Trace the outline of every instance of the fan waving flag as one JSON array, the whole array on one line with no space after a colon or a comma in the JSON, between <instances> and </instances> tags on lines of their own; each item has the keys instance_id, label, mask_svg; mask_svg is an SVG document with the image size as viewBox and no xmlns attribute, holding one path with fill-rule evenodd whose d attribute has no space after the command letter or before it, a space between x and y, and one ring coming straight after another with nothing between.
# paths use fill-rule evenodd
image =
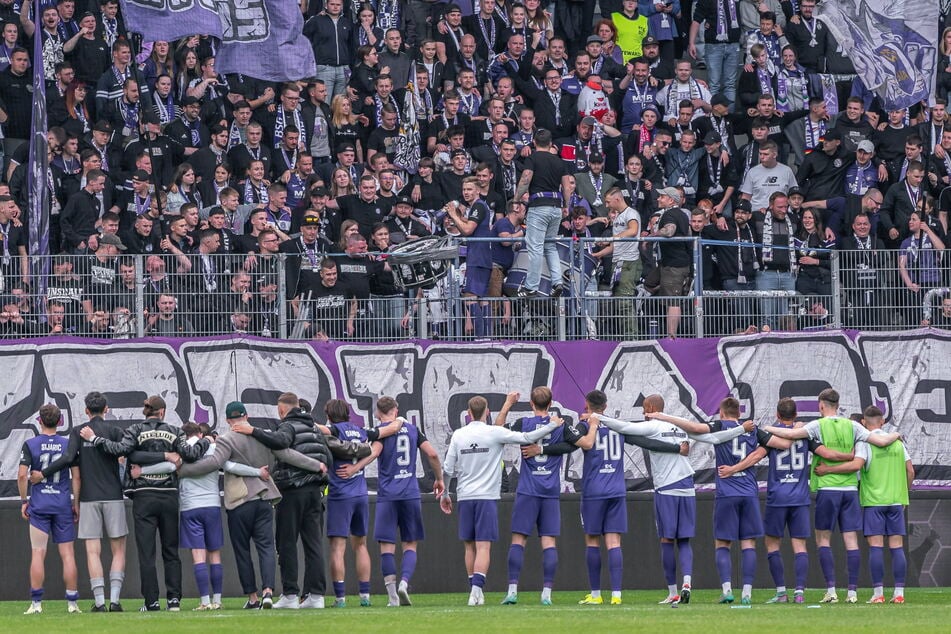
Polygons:
<instances>
[{"instance_id":1,"label":"fan waving flag","mask_svg":"<svg viewBox=\"0 0 951 634\"><path fill-rule=\"evenodd\" d=\"M880 97L886 110L905 108L932 98L936 70L939 11L939 0L839 0L820 4L817 15L829 29L851 61L866 87Z\"/></svg>"},{"instance_id":2,"label":"fan waving flag","mask_svg":"<svg viewBox=\"0 0 951 634\"><path fill-rule=\"evenodd\" d=\"M216 58L216 69L220 74L239 73L270 82L290 81L315 76L316 70L312 47L303 34L303 18L297 0L122 0L123 11L128 29L143 34L145 41L174 40L188 35L201 34L216 36L222 42Z\"/></svg>"},{"instance_id":3,"label":"fan waving flag","mask_svg":"<svg viewBox=\"0 0 951 634\"><path fill-rule=\"evenodd\" d=\"M34 37L33 92L31 132L28 159L27 188L29 203L29 254L31 258L32 279L37 282L37 297L45 295L45 283L49 267L49 216L50 191L49 190L47 120L43 55L43 47L41 33L37 31ZM34 0L34 15L42 15L40 0Z\"/></svg>"}]
</instances>

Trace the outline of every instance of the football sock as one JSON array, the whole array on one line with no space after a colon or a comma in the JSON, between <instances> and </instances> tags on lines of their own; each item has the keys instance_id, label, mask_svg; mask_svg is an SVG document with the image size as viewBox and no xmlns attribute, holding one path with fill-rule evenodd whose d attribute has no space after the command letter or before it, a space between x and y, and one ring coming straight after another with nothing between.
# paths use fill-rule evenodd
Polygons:
<instances>
[{"instance_id":1,"label":"football sock","mask_svg":"<svg viewBox=\"0 0 951 634\"><path fill-rule=\"evenodd\" d=\"M110 573L110 601L113 603L119 603L125 575L124 571L114 571ZM220 568L222 564L217 564Z\"/></svg>"},{"instance_id":2,"label":"football sock","mask_svg":"<svg viewBox=\"0 0 951 634\"><path fill-rule=\"evenodd\" d=\"M809 557L808 553L804 552L795 554L795 567L796 589L802 591L805 587L808 573L809 561Z\"/></svg>"},{"instance_id":3,"label":"football sock","mask_svg":"<svg viewBox=\"0 0 951 634\"><path fill-rule=\"evenodd\" d=\"M746 549L742 549L741 556L742 577L744 585L748 584L752 584L755 578L756 568L756 552L755 548L748 548Z\"/></svg>"},{"instance_id":4,"label":"football sock","mask_svg":"<svg viewBox=\"0 0 951 634\"><path fill-rule=\"evenodd\" d=\"M767 556L769 568L774 584L777 588L784 584L784 566L780 552L778 550L769 552Z\"/></svg>"},{"instance_id":5,"label":"football sock","mask_svg":"<svg viewBox=\"0 0 951 634\"><path fill-rule=\"evenodd\" d=\"M345 598L345 581L342 580L338 581L333 581L333 585L334 593L336 599L341 599Z\"/></svg>"},{"instance_id":6,"label":"football sock","mask_svg":"<svg viewBox=\"0 0 951 634\"><path fill-rule=\"evenodd\" d=\"M884 549L880 546L869 546L869 567L873 589L879 590L883 586L884 574Z\"/></svg>"},{"instance_id":7,"label":"football sock","mask_svg":"<svg viewBox=\"0 0 951 634\"><path fill-rule=\"evenodd\" d=\"M90 578L91 587L94 595L95 606L101 606L105 604L104 578Z\"/></svg>"},{"instance_id":8,"label":"football sock","mask_svg":"<svg viewBox=\"0 0 951 634\"><path fill-rule=\"evenodd\" d=\"M417 554L416 550L404 550L401 563L401 579L408 584L414 575L417 562Z\"/></svg>"},{"instance_id":9,"label":"football sock","mask_svg":"<svg viewBox=\"0 0 951 634\"><path fill-rule=\"evenodd\" d=\"M545 548L542 553L543 565L543 583L545 587L550 589L552 587L558 564L558 553L556 547L551 547L549 548Z\"/></svg>"},{"instance_id":10,"label":"football sock","mask_svg":"<svg viewBox=\"0 0 951 634\"><path fill-rule=\"evenodd\" d=\"M726 584L726 587L729 587L732 577L732 565L729 548L723 547L716 548L715 558L716 566L721 584ZM725 589L724 594L729 593Z\"/></svg>"},{"instance_id":11,"label":"football sock","mask_svg":"<svg viewBox=\"0 0 951 634\"><path fill-rule=\"evenodd\" d=\"M674 544L671 542L661 542L661 560L666 582L669 585L676 583L676 558L674 550Z\"/></svg>"},{"instance_id":12,"label":"football sock","mask_svg":"<svg viewBox=\"0 0 951 634\"><path fill-rule=\"evenodd\" d=\"M475 572L472 577L472 586L480 589L484 587L485 583L485 577L484 573Z\"/></svg>"},{"instance_id":13,"label":"football sock","mask_svg":"<svg viewBox=\"0 0 951 634\"><path fill-rule=\"evenodd\" d=\"M741 596L744 597L751 597L752 589L752 584L748 584L744 583L742 587L742 591Z\"/></svg>"},{"instance_id":14,"label":"football sock","mask_svg":"<svg viewBox=\"0 0 951 634\"><path fill-rule=\"evenodd\" d=\"M678 595L678 589L676 585L677 584L668 584L667 589L668 587L668 596L672 597Z\"/></svg>"},{"instance_id":15,"label":"football sock","mask_svg":"<svg viewBox=\"0 0 951 634\"><path fill-rule=\"evenodd\" d=\"M72 603L76 603L79 599L79 595L78 590L66 590L65 595L67 602Z\"/></svg>"},{"instance_id":16,"label":"football sock","mask_svg":"<svg viewBox=\"0 0 951 634\"><path fill-rule=\"evenodd\" d=\"M601 582L601 561L600 548L596 546L594 547L588 546L586 549L586 560L589 582L589 586L592 591L600 591Z\"/></svg>"},{"instance_id":17,"label":"football sock","mask_svg":"<svg viewBox=\"0 0 951 634\"><path fill-rule=\"evenodd\" d=\"M31 588L31 601L34 603L40 603L42 600L44 591L43 588Z\"/></svg>"},{"instance_id":18,"label":"football sock","mask_svg":"<svg viewBox=\"0 0 951 634\"><path fill-rule=\"evenodd\" d=\"M213 596L213 602L217 604L221 604L221 596L223 592L223 579L224 575L223 570L223 564L219 563L212 563L210 566L210 577L211 589Z\"/></svg>"},{"instance_id":19,"label":"football sock","mask_svg":"<svg viewBox=\"0 0 951 634\"><path fill-rule=\"evenodd\" d=\"M519 580L524 558L524 546L516 544L511 544L508 555L508 576L509 584L513 584L517 585Z\"/></svg>"},{"instance_id":20,"label":"football sock","mask_svg":"<svg viewBox=\"0 0 951 634\"><path fill-rule=\"evenodd\" d=\"M677 545L681 570L685 579L684 584L690 585L690 578L692 574L693 555L692 546L688 538L677 539Z\"/></svg>"},{"instance_id":21,"label":"football sock","mask_svg":"<svg viewBox=\"0 0 951 634\"><path fill-rule=\"evenodd\" d=\"M608 549L608 555L610 578L612 593L612 597L614 592L620 593L623 582L623 555L620 547Z\"/></svg>"},{"instance_id":22,"label":"football sock","mask_svg":"<svg viewBox=\"0 0 951 634\"><path fill-rule=\"evenodd\" d=\"M819 560L823 576L826 582L827 588L834 590L836 584L835 579L835 569L833 555L830 547L819 547Z\"/></svg>"},{"instance_id":23,"label":"football sock","mask_svg":"<svg viewBox=\"0 0 951 634\"><path fill-rule=\"evenodd\" d=\"M692 582L692 580L691 575L687 574L685 574L683 578L683 586L690 587Z\"/></svg>"},{"instance_id":24,"label":"football sock","mask_svg":"<svg viewBox=\"0 0 951 634\"><path fill-rule=\"evenodd\" d=\"M358 592L361 597L368 597L370 593L370 580L364 581L358 581Z\"/></svg>"},{"instance_id":25,"label":"football sock","mask_svg":"<svg viewBox=\"0 0 951 634\"><path fill-rule=\"evenodd\" d=\"M848 590L854 590L857 588L860 566L860 551L856 549L854 550L847 550L846 552L848 579Z\"/></svg>"},{"instance_id":26,"label":"football sock","mask_svg":"<svg viewBox=\"0 0 951 634\"><path fill-rule=\"evenodd\" d=\"M902 547L890 549L892 560L892 567L896 588L896 596L903 596L903 589L905 585L907 570L907 562L905 553ZM902 592L898 592L900 588Z\"/></svg>"},{"instance_id":27,"label":"football sock","mask_svg":"<svg viewBox=\"0 0 951 634\"><path fill-rule=\"evenodd\" d=\"M544 600L551 600L551 591L552 591L551 587L547 586L542 588L541 597Z\"/></svg>"},{"instance_id":28,"label":"football sock","mask_svg":"<svg viewBox=\"0 0 951 634\"><path fill-rule=\"evenodd\" d=\"M199 594L203 599L210 597L210 572L208 566L205 562L193 563L193 569Z\"/></svg>"},{"instance_id":29,"label":"football sock","mask_svg":"<svg viewBox=\"0 0 951 634\"><path fill-rule=\"evenodd\" d=\"M396 575L396 568L395 557L393 553L383 553L381 556L381 572L384 577Z\"/></svg>"}]
</instances>

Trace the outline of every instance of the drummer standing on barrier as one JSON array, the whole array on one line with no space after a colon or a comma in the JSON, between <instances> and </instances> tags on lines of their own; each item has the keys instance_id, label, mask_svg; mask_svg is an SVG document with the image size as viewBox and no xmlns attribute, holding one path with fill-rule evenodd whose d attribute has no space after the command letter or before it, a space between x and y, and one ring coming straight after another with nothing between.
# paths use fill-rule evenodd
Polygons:
<instances>
[{"instance_id":1,"label":"drummer standing on barrier","mask_svg":"<svg viewBox=\"0 0 951 634\"><path fill-rule=\"evenodd\" d=\"M555 242L546 242L556 237L563 216L571 176L567 173L564 162L552 150L552 136L550 131L541 129L534 136L535 150L525 161L525 168L519 180L515 198L528 201L525 242L529 258L525 285L518 291L521 297L538 297L542 270L542 258L543 252L553 284L552 297L558 297L562 291L562 269Z\"/></svg>"}]
</instances>

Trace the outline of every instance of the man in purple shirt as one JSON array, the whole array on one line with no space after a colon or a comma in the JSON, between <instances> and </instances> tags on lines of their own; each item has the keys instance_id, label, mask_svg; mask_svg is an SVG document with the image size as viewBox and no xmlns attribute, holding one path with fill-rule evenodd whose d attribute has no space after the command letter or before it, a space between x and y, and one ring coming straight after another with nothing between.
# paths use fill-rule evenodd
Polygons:
<instances>
[{"instance_id":1,"label":"man in purple shirt","mask_svg":"<svg viewBox=\"0 0 951 634\"><path fill-rule=\"evenodd\" d=\"M374 533L381 549L381 568L388 597L388 607L408 606L412 605L408 590L417 562L417 543L425 537L421 509L421 498L416 471L419 450L426 456L432 470L434 479L433 491L438 499L445 490L441 463L435 449L420 429L398 416L398 404L393 397L383 396L377 401L376 414L379 424L379 438L373 442L370 456L352 465L346 465L339 471L345 476L359 470L374 459L378 459L378 489ZM397 585L395 555L398 527L402 553L401 577Z\"/></svg>"},{"instance_id":2,"label":"man in purple shirt","mask_svg":"<svg viewBox=\"0 0 951 634\"><path fill-rule=\"evenodd\" d=\"M30 471L41 471L67 451L68 437L55 434L62 418L60 409L52 404L44 404L39 411L40 434L26 441L22 446L17 481L21 502L21 515L30 524L31 560L30 572L31 604L25 614L42 614L42 605L45 557L50 535L57 545L62 561L68 613L81 613L78 604L78 576L73 546L76 536L76 523L78 516L79 488L78 466L57 472L28 487Z\"/></svg>"}]
</instances>

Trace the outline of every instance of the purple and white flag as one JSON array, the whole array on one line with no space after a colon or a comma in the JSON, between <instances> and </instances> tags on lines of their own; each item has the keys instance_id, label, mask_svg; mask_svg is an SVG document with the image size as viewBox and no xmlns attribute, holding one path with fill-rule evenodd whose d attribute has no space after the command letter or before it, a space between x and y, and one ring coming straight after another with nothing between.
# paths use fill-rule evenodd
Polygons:
<instances>
[{"instance_id":1,"label":"purple and white flag","mask_svg":"<svg viewBox=\"0 0 951 634\"><path fill-rule=\"evenodd\" d=\"M50 189L48 185L48 153L47 118L42 36L37 32L34 38L33 90L31 134L29 145L27 180L27 187L29 203L29 248L28 252L32 259L32 279L37 280L41 286L45 285L49 266L49 241ZM34 0L34 15L41 15L40 0ZM45 288L38 288L37 296L45 295Z\"/></svg>"},{"instance_id":2,"label":"purple and white flag","mask_svg":"<svg viewBox=\"0 0 951 634\"><path fill-rule=\"evenodd\" d=\"M208 0L121 0L122 11L126 24L130 30L141 33L146 41L171 41L194 34L211 35L220 38L223 33L215 1Z\"/></svg>"}]
</instances>

